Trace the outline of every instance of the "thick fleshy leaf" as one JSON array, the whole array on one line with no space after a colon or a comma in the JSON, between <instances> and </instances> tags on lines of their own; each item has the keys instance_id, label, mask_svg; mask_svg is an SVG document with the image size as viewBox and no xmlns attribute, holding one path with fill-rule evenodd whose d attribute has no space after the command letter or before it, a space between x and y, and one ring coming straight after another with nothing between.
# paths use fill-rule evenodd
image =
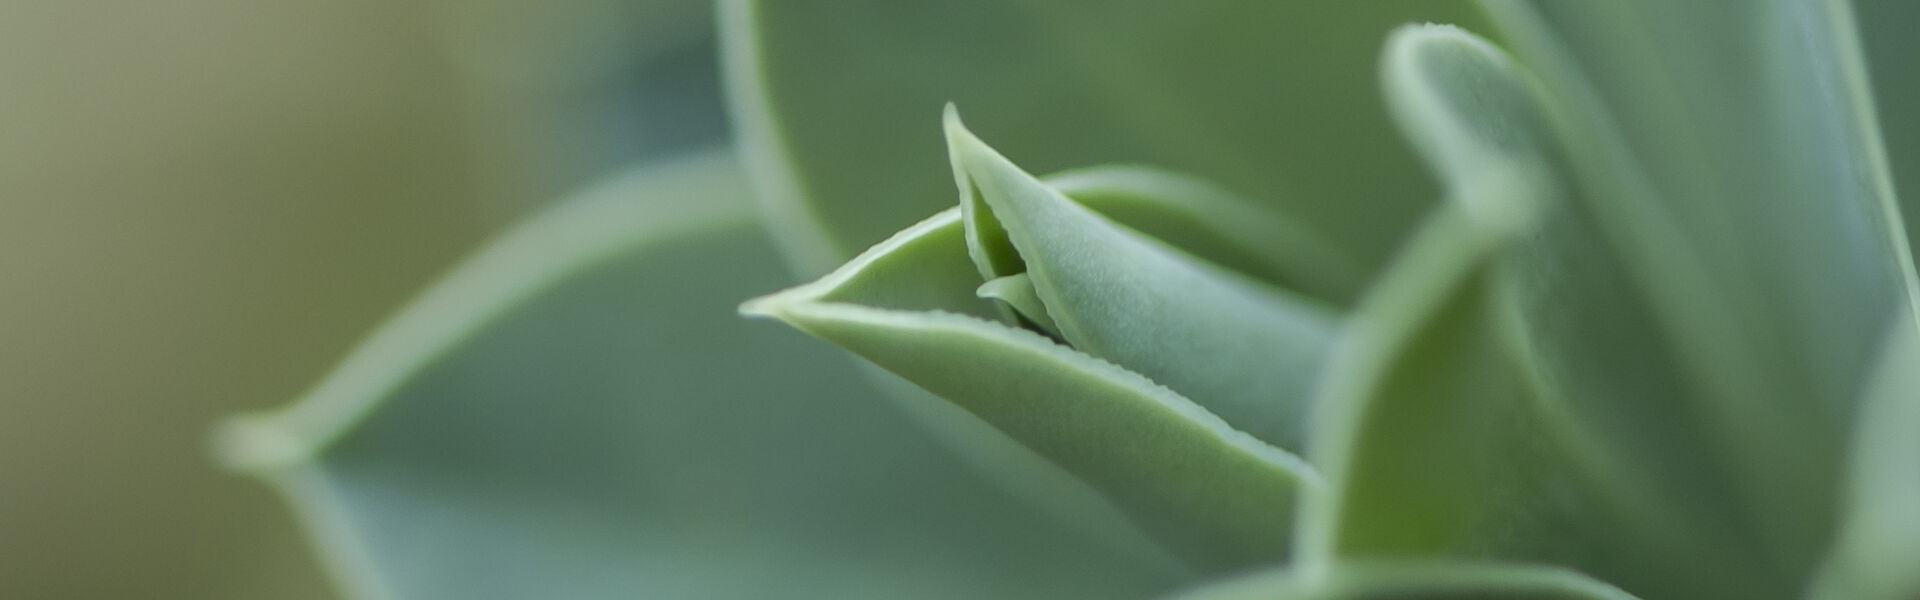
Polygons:
<instances>
[{"instance_id":1,"label":"thick fleshy leaf","mask_svg":"<svg viewBox=\"0 0 1920 600\"><path fill-rule=\"evenodd\" d=\"M1431 196L1379 110L1369 69L1384 31L1406 20L1470 20L1478 17L1464 1L1390 0L1364 2L1234 0L903 3L886 0L842 0L808 3L728 0L721 3L721 26L734 120L785 242L812 272L823 272L892 232L944 207L949 196L939 134L922 126L950 100L966 108L978 129L1037 172L1116 162L1156 164L1192 173L1272 206L1286 208L1367 268L1379 264Z\"/></svg>"},{"instance_id":2,"label":"thick fleshy leaf","mask_svg":"<svg viewBox=\"0 0 1920 600\"><path fill-rule=\"evenodd\" d=\"M1835 487L1861 384L1894 312L1908 310L1912 273L1874 123L1846 1L1773 0L1739 3L1628 0L1613 2L1485 1L1538 74L1566 144L1594 235L1616 250L1626 285L1642 292L1657 338L1665 339L1682 384L1690 386L1701 434L1715 446L1711 458L1731 479L1738 501L1723 508L1756 532L1775 569L1791 580L1809 573L1835 522Z\"/></svg>"},{"instance_id":3,"label":"thick fleshy leaf","mask_svg":"<svg viewBox=\"0 0 1920 600\"><path fill-rule=\"evenodd\" d=\"M1191 401L1132 372L1071 349L1032 332L994 321L991 303L974 297L974 275L958 210L949 210L902 232L818 281L747 303L742 312L776 318L843 347L972 412L1100 490L1150 534L1203 571L1212 572L1276 562L1284 556L1294 498L1317 484L1316 473L1295 457L1239 431Z\"/></svg>"},{"instance_id":4,"label":"thick fleshy leaf","mask_svg":"<svg viewBox=\"0 0 1920 600\"><path fill-rule=\"evenodd\" d=\"M299 403L280 412L237 419L222 435L228 456L284 491L355 593L370 598L1099 598L1151 597L1189 579L1171 560L1107 545L1010 497L928 439L843 358L820 352L801 336L741 320L731 308L738 299L786 280L780 261L748 213L741 176L729 160L709 158L688 165L642 170L510 232L393 319Z\"/></svg>"},{"instance_id":5,"label":"thick fleshy leaf","mask_svg":"<svg viewBox=\"0 0 1920 600\"><path fill-rule=\"evenodd\" d=\"M1307 568L1327 568L1344 560L1390 558L1495 559L1570 565L1644 595L1656 597L1769 597L1791 589L1731 520L1716 515L1709 500L1728 497L1725 485L1684 479L1695 457L1652 454L1641 446L1700 453L1699 433L1687 430L1683 403L1655 405L1678 394L1659 378L1657 339L1608 271L1606 248L1581 245L1575 208L1557 171L1563 163L1525 74L1489 44L1456 29L1430 26L1401 29L1389 41L1384 68L1390 103L1411 137L1445 183L1451 200L1353 314L1330 369L1316 429L1314 461L1329 471L1328 501L1303 514L1301 556Z\"/></svg>"},{"instance_id":6,"label":"thick fleshy leaf","mask_svg":"<svg viewBox=\"0 0 1920 600\"><path fill-rule=\"evenodd\" d=\"M1301 449L1308 402L1336 323L1332 308L1245 278L1118 225L1039 181L973 136L949 110L946 126L972 254L984 276L998 278L1025 272L1061 336L1076 349L1133 370L1197 402L1239 428L1287 449Z\"/></svg>"},{"instance_id":7,"label":"thick fleshy leaf","mask_svg":"<svg viewBox=\"0 0 1920 600\"><path fill-rule=\"evenodd\" d=\"M1514 565L1436 562L1399 564L1349 564L1328 573L1305 573L1283 570L1268 571L1224 581L1176 595L1172 600L1633 600L1634 596L1607 584L1564 569Z\"/></svg>"},{"instance_id":8,"label":"thick fleshy leaf","mask_svg":"<svg viewBox=\"0 0 1920 600\"><path fill-rule=\"evenodd\" d=\"M1842 522L1836 544L1811 595L1821 600L1900 600L1920 597L1920 569L1915 569L1914 550L1920 547L1920 332L1910 319L1894 327L1861 402L1861 412L1854 439Z\"/></svg>"}]
</instances>

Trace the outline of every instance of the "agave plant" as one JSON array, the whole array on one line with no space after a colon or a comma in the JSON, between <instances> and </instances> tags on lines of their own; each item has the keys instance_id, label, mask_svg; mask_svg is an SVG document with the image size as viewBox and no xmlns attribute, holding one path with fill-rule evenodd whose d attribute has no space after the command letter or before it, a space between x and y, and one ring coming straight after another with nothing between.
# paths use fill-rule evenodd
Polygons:
<instances>
[{"instance_id":1,"label":"agave plant","mask_svg":"<svg viewBox=\"0 0 1920 600\"><path fill-rule=\"evenodd\" d=\"M646 166L596 188L505 235L401 312L302 400L278 412L237 418L221 432L225 456L286 494L351 592L373 598L1738 598L1920 598L1920 297L1847 3L1821 0L1568 2L1487 0L1479 8L1437 2L1315 3L1236 1L923 5L872 0L816 3L727 1L720 14L737 146ZM863 364L736 307L851 351ZM790 267L815 279L784 291Z\"/></svg>"}]
</instances>

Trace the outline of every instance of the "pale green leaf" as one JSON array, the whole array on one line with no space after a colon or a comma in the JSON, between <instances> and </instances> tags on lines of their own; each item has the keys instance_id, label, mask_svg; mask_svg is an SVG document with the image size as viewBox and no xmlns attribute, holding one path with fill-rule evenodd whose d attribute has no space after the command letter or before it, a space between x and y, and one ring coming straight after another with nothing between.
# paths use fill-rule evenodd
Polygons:
<instances>
[{"instance_id":1,"label":"pale green leaf","mask_svg":"<svg viewBox=\"0 0 1920 600\"><path fill-rule=\"evenodd\" d=\"M236 419L222 435L228 458L284 492L355 595L374 599L679 598L1148 598L1189 580L1190 574L1168 562L1099 541L1005 494L925 436L843 358L818 351L802 336L740 320L731 308L738 299L787 280L778 258L747 211L742 178L731 161L709 156L680 166L643 169L509 232L396 316L300 402L281 411Z\"/></svg>"},{"instance_id":2,"label":"pale green leaf","mask_svg":"<svg viewBox=\"0 0 1920 600\"><path fill-rule=\"evenodd\" d=\"M1920 330L1908 319L1892 328L1873 375L1864 392L1843 499L1843 519L1835 545L1810 596L1823 600L1902 600L1920 597L1920 569L1915 568L1913 551L1920 546Z\"/></svg>"},{"instance_id":3,"label":"pale green leaf","mask_svg":"<svg viewBox=\"0 0 1920 600\"><path fill-rule=\"evenodd\" d=\"M843 347L972 412L1100 490L1150 534L1206 573L1276 562L1284 556L1295 497L1316 485L1315 472L1295 457L1243 433L1191 401L1132 372L1078 352L1032 332L994 321L991 304L972 295L978 279L968 255L959 210L949 210L897 234L819 281L750 302L742 312L776 318Z\"/></svg>"},{"instance_id":4,"label":"pale green leaf","mask_svg":"<svg viewBox=\"0 0 1920 600\"><path fill-rule=\"evenodd\" d=\"M996 278L1026 272L1052 321L1072 347L1139 373L1190 398L1244 431L1285 448L1300 449L1309 399L1335 323L1332 309L1273 287L1254 282L1120 226L1030 176L968 132L950 109L946 125L972 255L984 276Z\"/></svg>"},{"instance_id":5,"label":"pale green leaf","mask_svg":"<svg viewBox=\"0 0 1920 600\"><path fill-rule=\"evenodd\" d=\"M1699 453L1702 444L1679 406L1654 405L1679 393L1658 369L1661 350L1629 293L1623 302L1607 261L1604 248L1586 246L1563 182L1560 153L1526 75L1489 44L1451 27L1403 28L1388 43L1384 68L1390 105L1445 184L1451 200L1361 303L1332 361L1316 427L1314 461L1328 470L1330 493L1303 515L1300 558L1315 569L1355 559L1494 559L1569 565L1648 596L1762 598L1790 589L1732 520L1713 514L1711 500L1729 493L1713 479L1689 480L1696 456L1650 453L1644 447Z\"/></svg>"},{"instance_id":6,"label":"pale green leaf","mask_svg":"<svg viewBox=\"0 0 1920 600\"><path fill-rule=\"evenodd\" d=\"M1525 60L1539 73L1567 148L1592 235L1615 250L1625 286L1639 291L1656 330L1648 338L1665 340L1680 383L1690 388L1698 435L1713 445L1707 459L1730 478L1738 500L1721 509L1753 531L1776 572L1797 580L1811 571L1834 523L1837 478L1861 383L1894 313L1911 310L1912 262L1898 220L1847 3L1840 0L1771 0L1740 2L1486 0Z\"/></svg>"},{"instance_id":7,"label":"pale green leaf","mask_svg":"<svg viewBox=\"0 0 1920 600\"><path fill-rule=\"evenodd\" d=\"M1465 2L1447 0L1309 1L1228 0L1020 1L906 3L889 0L786 2L727 0L721 3L721 30L734 120L784 242L811 272L823 272L892 232L944 207L949 194L939 133L923 126L950 100L966 108L976 127L1036 172L1115 162L1155 164L1194 174L1270 206L1285 208L1368 270L1381 262L1430 197L1412 162L1396 141L1377 102L1370 70L1382 34L1406 20L1471 20L1478 17Z\"/></svg>"},{"instance_id":8,"label":"pale green leaf","mask_svg":"<svg viewBox=\"0 0 1920 600\"><path fill-rule=\"evenodd\" d=\"M992 279L983 284L976 290L976 294L983 298L989 298L1003 302L1013 309L1018 315L1051 336L1057 338L1060 334L1058 326L1049 313L1033 284L1029 275L1025 272Z\"/></svg>"},{"instance_id":9,"label":"pale green leaf","mask_svg":"<svg viewBox=\"0 0 1920 600\"><path fill-rule=\"evenodd\" d=\"M1258 204L1198 178L1151 167L1123 165L1106 165L1058 172L1041 178L1048 186L1112 220L1183 251L1250 276L1330 302L1349 304L1365 285L1362 266L1319 232L1280 212L1262 209Z\"/></svg>"},{"instance_id":10,"label":"pale green leaf","mask_svg":"<svg viewBox=\"0 0 1920 600\"><path fill-rule=\"evenodd\" d=\"M1609 585L1565 569L1519 565L1434 562L1415 563L1361 563L1344 565L1330 572L1308 572L1273 570L1234 578L1176 595L1172 600L1634 600L1634 596Z\"/></svg>"}]
</instances>

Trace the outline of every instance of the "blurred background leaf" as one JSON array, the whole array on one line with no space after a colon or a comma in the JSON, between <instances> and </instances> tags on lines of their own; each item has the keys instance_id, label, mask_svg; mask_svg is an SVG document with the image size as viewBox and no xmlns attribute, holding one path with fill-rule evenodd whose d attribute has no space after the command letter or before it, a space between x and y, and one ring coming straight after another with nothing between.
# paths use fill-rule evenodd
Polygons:
<instances>
[{"instance_id":1,"label":"blurred background leaf","mask_svg":"<svg viewBox=\"0 0 1920 600\"><path fill-rule=\"evenodd\" d=\"M1920 230L1920 62L1913 59L1920 54L1920 37L1912 34L1913 23L1920 22L1920 4L1903 0L1855 0L1857 20L1862 29L1863 43L1874 89L1883 134L1896 189L1900 191L1909 235Z\"/></svg>"},{"instance_id":2,"label":"blurred background leaf","mask_svg":"<svg viewBox=\"0 0 1920 600\"><path fill-rule=\"evenodd\" d=\"M456 24L459 3L195 0L161 3L12 0L0 4L0 282L0 475L0 598L334 598L282 505L258 484L218 471L204 452L207 427L216 417L246 408L278 405L297 394L388 312L491 231L564 188L637 157L725 135L704 30L709 8L702 1L494 2L495 14ZM498 82L476 73L488 61L525 63L527 68L598 61L611 66L562 81ZM583 22L613 26L589 45L571 34ZM618 8L640 16L619 21L570 16ZM671 44L645 45L648 32L672 31ZM539 15L552 26L511 28Z\"/></svg>"},{"instance_id":3,"label":"blurred background leaf","mask_svg":"<svg viewBox=\"0 0 1920 600\"><path fill-rule=\"evenodd\" d=\"M954 202L936 123L940 105L955 102L974 129L1034 173L1113 162L1138 162L1192 173L1268 206L1282 207L1372 269L1435 195L1389 128L1375 87L1378 46L1393 25L1416 20L1478 21L1472 5L1464 1L1270 2L1265 0L911 3L871 0L802 3L758 0L725 0L721 20L729 93L744 149L789 252L809 274L821 273L891 233Z\"/></svg>"},{"instance_id":4,"label":"blurred background leaf","mask_svg":"<svg viewBox=\"0 0 1920 600\"><path fill-rule=\"evenodd\" d=\"M734 301L789 281L752 212L744 176L725 149L627 171L498 236L386 323L297 405L233 421L221 431L223 455L258 472L284 492L358 599L688 598L1134 598L1169 589L1189 573L1156 552L1114 547L1008 494L930 439L864 379L845 356L812 348L796 333L739 318Z\"/></svg>"}]
</instances>

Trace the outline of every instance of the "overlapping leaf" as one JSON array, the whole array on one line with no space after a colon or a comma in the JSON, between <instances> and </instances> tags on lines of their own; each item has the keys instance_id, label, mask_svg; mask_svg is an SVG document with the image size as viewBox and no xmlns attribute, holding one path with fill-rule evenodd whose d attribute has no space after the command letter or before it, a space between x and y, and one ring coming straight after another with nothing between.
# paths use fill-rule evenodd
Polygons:
<instances>
[{"instance_id":1,"label":"overlapping leaf","mask_svg":"<svg viewBox=\"0 0 1920 600\"><path fill-rule=\"evenodd\" d=\"M1205 572L1276 562L1284 555L1295 496L1317 484L1315 473L1291 455L1239 431L1191 401L1135 373L995 320L993 306L973 294L980 280L968 255L961 215L954 208L904 231L819 281L748 303L744 312L774 317L853 352L963 407L1100 489L1145 529Z\"/></svg>"},{"instance_id":2,"label":"overlapping leaf","mask_svg":"<svg viewBox=\"0 0 1920 600\"><path fill-rule=\"evenodd\" d=\"M1757 534L1776 571L1795 579L1808 574L1832 530L1837 475L1859 388L1892 315L1908 309L1911 271L1872 117L1847 4L1838 1L1778 0L1738 4L1647 0L1603 2L1487 1L1538 74L1572 152L1572 164L1596 237L1615 249L1625 284L1638 290L1689 394L1699 436L1713 444L1709 461L1729 477L1736 494L1728 509Z\"/></svg>"},{"instance_id":3,"label":"overlapping leaf","mask_svg":"<svg viewBox=\"0 0 1920 600\"><path fill-rule=\"evenodd\" d=\"M965 130L950 109L946 125L971 256L985 279L1027 274L1046 319L1056 324L1060 336L1079 350L1126 367L1191 398L1236 427L1284 448L1301 449L1305 414L1334 325L1333 309L1280 289L1254 282L1122 227L1032 177Z\"/></svg>"},{"instance_id":4,"label":"overlapping leaf","mask_svg":"<svg viewBox=\"0 0 1920 600\"><path fill-rule=\"evenodd\" d=\"M1396 114L1448 187L1451 202L1363 302L1331 370L1313 459L1328 470L1332 491L1326 504L1303 515L1302 556L1312 568L1369 558L1489 558L1570 565L1649 596L1765 598L1792 589L1733 523L1712 513L1713 500L1733 494L1710 478L1691 480L1690 456L1665 456L1646 448L1697 452L1703 443L1678 406L1654 404L1686 393L1660 371L1661 341L1633 303L1632 288L1620 288L1606 249L1579 235L1582 215L1559 174L1562 160L1527 77L1491 46L1455 29L1431 27L1398 31L1386 51L1386 83Z\"/></svg>"}]
</instances>

